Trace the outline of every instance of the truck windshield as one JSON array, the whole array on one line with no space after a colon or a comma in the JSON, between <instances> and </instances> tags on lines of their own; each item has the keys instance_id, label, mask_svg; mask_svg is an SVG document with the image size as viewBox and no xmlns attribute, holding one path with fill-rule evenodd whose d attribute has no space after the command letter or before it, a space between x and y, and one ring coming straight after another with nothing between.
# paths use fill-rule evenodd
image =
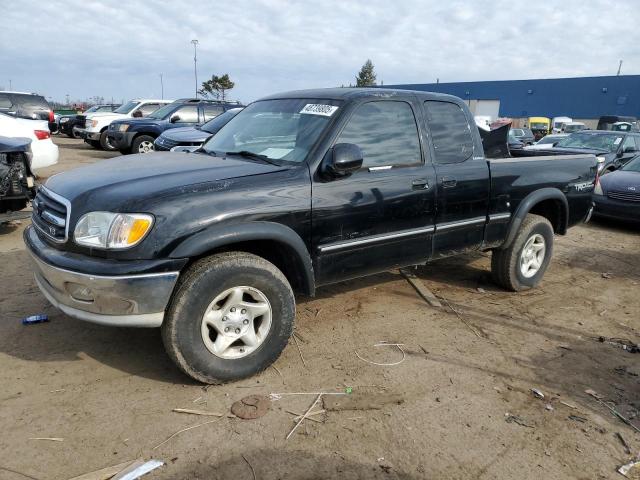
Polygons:
<instances>
[{"instance_id":1,"label":"truck windshield","mask_svg":"<svg viewBox=\"0 0 640 480\"><path fill-rule=\"evenodd\" d=\"M588 149L594 149L609 152L616 152L623 139L622 135L599 133L580 133L573 133L556 144L556 147Z\"/></svg>"},{"instance_id":2,"label":"truck windshield","mask_svg":"<svg viewBox=\"0 0 640 480\"><path fill-rule=\"evenodd\" d=\"M328 99L277 99L258 101L252 104L239 113L202 147L203 151L210 154L231 154L235 152L249 152L272 160L292 162L303 162L337 112L342 102Z\"/></svg>"},{"instance_id":3,"label":"truck windshield","mask_svg":"<svg viewBox=\"0 0 640 480\"><path fill-rule=\"evenodd\" d=\"M130 101L122 105L114 111L114 113L125 114L127 114L136 107L139 103L139 102L134 101Z\"/></svg>"}]
</instances>

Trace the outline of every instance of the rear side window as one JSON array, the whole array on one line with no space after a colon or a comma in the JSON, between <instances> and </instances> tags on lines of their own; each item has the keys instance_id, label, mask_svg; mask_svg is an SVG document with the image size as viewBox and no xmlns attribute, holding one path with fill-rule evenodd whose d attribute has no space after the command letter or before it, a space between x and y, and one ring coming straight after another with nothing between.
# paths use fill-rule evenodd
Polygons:
<instances>
[{"instance_id":1,"label":"rear side window","mask_svg":"<svg viewBox=\"0 0 640 480\"><path fill-rule=\"evenodd\" d=\"M198 123L198 111L197 106L193 105L188 105L190 106L185 106L180 108L171 115L172 119L175 115L179 116L179 120L175 123Z\"/></svg>"},{"instance_id":2,"label":"rear side window","mask_svg":"<svg viewBox=\"0 0 640 480\"><path fill-rule=\"evenodd\" d=\"M210 120L216 117L224 112L224 108L222 106L216 105L209 105L205 104L204 107L204 118L205 122Z\"/></svg>"},{"instance_id":3,"label":"rear side window","mask_svg":"<svg viewBox=\"0 0 640 480\"><path fill-rule=\"evenodd\" d=\"M349 120L336 143L350 143L358 145L363 152L364 158L363 166L368 167L410 165L421 163L421 152L416 121L411 107L408 103L400 101L374 101L360 105Z\"/></svg>"},{"instance_id":4,"label":"rear side window","mask_svg":"<svg viewBox=\"0 0 640 480\"><path fill-rule=\"evenodd\" d=\"M425 101L428 124L435 153L435 161L440 164L461 163L472 157L474 144L467 119L462 109L454 103L438 101Z\"/></svg>"}]
</instances>

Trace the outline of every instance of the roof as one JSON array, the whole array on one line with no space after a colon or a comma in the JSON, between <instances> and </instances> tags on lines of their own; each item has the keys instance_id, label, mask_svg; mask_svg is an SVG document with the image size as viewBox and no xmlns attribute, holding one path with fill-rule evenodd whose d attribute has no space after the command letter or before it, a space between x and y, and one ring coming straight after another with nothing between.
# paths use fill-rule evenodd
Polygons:
<instances>
[{"instance_id":1,"label":"roof","mask_svg":"<svg viewBox=\"0 0 640 480\"><path fill-rule=\"evenodd\" d=\"M390 85L389 88L439 92L455 95L466 101L475 100L500 100L499 116L507 117L521 117L540 116L551 117L566 116L582 119L596 119L603 115L623 115L640 117L640 75L612 76L490 81Z\"/></svg>"},{"instance_id":2,"label":"roof","mask_svg":"<svg viewBox=\"0 0 640 480\"><path fill-rule=\"evenodd\" d=\"M409 93L436 98L455 100L453 96L434 92L416 91L408 92L407 89L400 89L369 87L371 88L335 88L313 89L291 91L273 94L259 100L308 98L334 100L349 100L362 98L391 97L398 95L406 95Z\"/></svg>"}]
</instances>

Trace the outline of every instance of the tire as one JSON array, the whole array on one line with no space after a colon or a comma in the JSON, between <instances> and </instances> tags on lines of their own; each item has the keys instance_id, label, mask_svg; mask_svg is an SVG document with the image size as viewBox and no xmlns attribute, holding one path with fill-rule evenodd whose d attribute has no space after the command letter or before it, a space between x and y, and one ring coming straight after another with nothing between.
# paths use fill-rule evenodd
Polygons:
<instances>
[{"instance_id":1,"label":"tire","mask_svg":"<svg viewBox=\"0 0 640 480\"><path fill-rule=\"evenodd\" d=\"M154 148L153 146L155 139L154 137L147 135L142 135L135 137L132 143L131 150L132 153L136 154L140 153L143 154L152 152Z\"/></svg>"},{"instance_id":2,"label":"tire","mask_svg":"<svg viewBox=\"0 0 640 480\"><path fill-rule=\"evenodd\" d=\"M169 306L162 328L163 343L169 356L183 372L197 381L208 384L217 384L252 376L268 367L279 357L293 331L295 316L295 299L290 285L283 273L274 265L261 257L243 252L225 252L208 257L196 262L182 275ZM254 332L257 346L251 347L245 336L250 331ZM204 320L205 312L216 317L208 327ZM219 337L225 349L214 352ZM242 323L249 321L243 316L247 312L253 318L245 328ZM231 296L249 289L252 295ZM252 316L253 311L266 311L262 316ZM253 304L257 297L261 303ZM247 305L251 310L240 309ZM219 333L231 329L228 334ZM239 338L231 344L231 338ZM255 310L252 305L257 305L259 309Z\"/></svg>"},{"instance_id":3,"label":"tire","mask_svg":"<svg viewBox=\"0 0 640 480\"><path fill-rule=\"evenodd\" d=\"M108 130L105 130L101 133L99 143L101 148L106 151L114 151L117 149L111 143L108 138L107 131Z\"/></svg>"},{"instance_id":4,"label":"tire","mask_svg":"<svg viewBox=\"0 0 640 480\"><path fill-rule=\"evenodd\" d=\"M87 140L87 143L96 149L100 149L102 148L100 142L96 140Z\"/></svg>"},{"instance_id":5,"label":"tire","mask_svg":"<svg viewBox=\"0 0 640 480\"><path fill-rule=\"evenodd\" d=\"M71 131L65 135L68 135L66 136L73 139L76 138L80 138L74 134L73 131Z\"/></svg>"},{"instance_id":6,"label":"tire","mask_svg":"<svg viewBox=\"0 0 640 480\"><path fill-rule=\"evenodd\" d=\"M494 282L507 290L516 291L523 291L537 286L541 281L552 257L554 234L551 223L544 217L533 214L528 214L523 221L515 238L509 247L502 249L496 249L492 251L491 269ZM526 266L531 259L530 267Z\"/></svg>"}]
</instances>

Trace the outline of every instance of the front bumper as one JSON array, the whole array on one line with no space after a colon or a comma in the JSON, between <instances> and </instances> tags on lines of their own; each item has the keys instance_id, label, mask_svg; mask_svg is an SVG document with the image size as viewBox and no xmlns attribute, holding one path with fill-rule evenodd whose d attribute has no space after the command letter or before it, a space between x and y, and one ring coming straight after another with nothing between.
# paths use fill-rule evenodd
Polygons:
<instances>
[{"instance_id":1,"label":"front bumper","mask_svg":"<svg viewBox=\"0 0 640 480\"><path fill-rule=\"evenodd\" d=\"M87 141L91 140L94 141L98 141L100 140L101 132L99 131L90 131L86 129L78 128L77 131L80 137Z\"/></svg>"},{"instance_id":2,"label":"front bumper","mask_svg":"<svg viewBox=\"0 0 640 480\"><path fill-rule=\"evenodd\" d=\"M108 130L107 135L112 146L119 150L125 150L130 149L136 132L124 132Z\"/></svg>"},{"instance_id":3,"label":"front bumper","mask_svg":"<svg viewBox=\"0 0 640 480\"><path fill-rule=\"evenodd\" d=\"M36 281L40 289L49 302L69 316L94 323L113 326L146 327L157 327L162 324L166 308L178 278L179 271L166 271L117 275L101 275L69 270L54 264L55 258L65 254L44 244L33 228L29 226L24 233L25 243L32 259ZM139 270L141 260L122 263L136 263L135 267ZM114 261L103 260L107 266ZM92 258L92 264L96 265L96 260Z\"/></svg>"},{"instance_id":4,"label":"front bumper","mask_svg":"<svg viewBox=\"0 0 640 480\"><path fill-rule=\"evenodd\" d=\"M636 202L629 202L611 199L603 195L594 195L594 215L627 221L640 222L640 204Z\"/></svg>"}]
</instances>

